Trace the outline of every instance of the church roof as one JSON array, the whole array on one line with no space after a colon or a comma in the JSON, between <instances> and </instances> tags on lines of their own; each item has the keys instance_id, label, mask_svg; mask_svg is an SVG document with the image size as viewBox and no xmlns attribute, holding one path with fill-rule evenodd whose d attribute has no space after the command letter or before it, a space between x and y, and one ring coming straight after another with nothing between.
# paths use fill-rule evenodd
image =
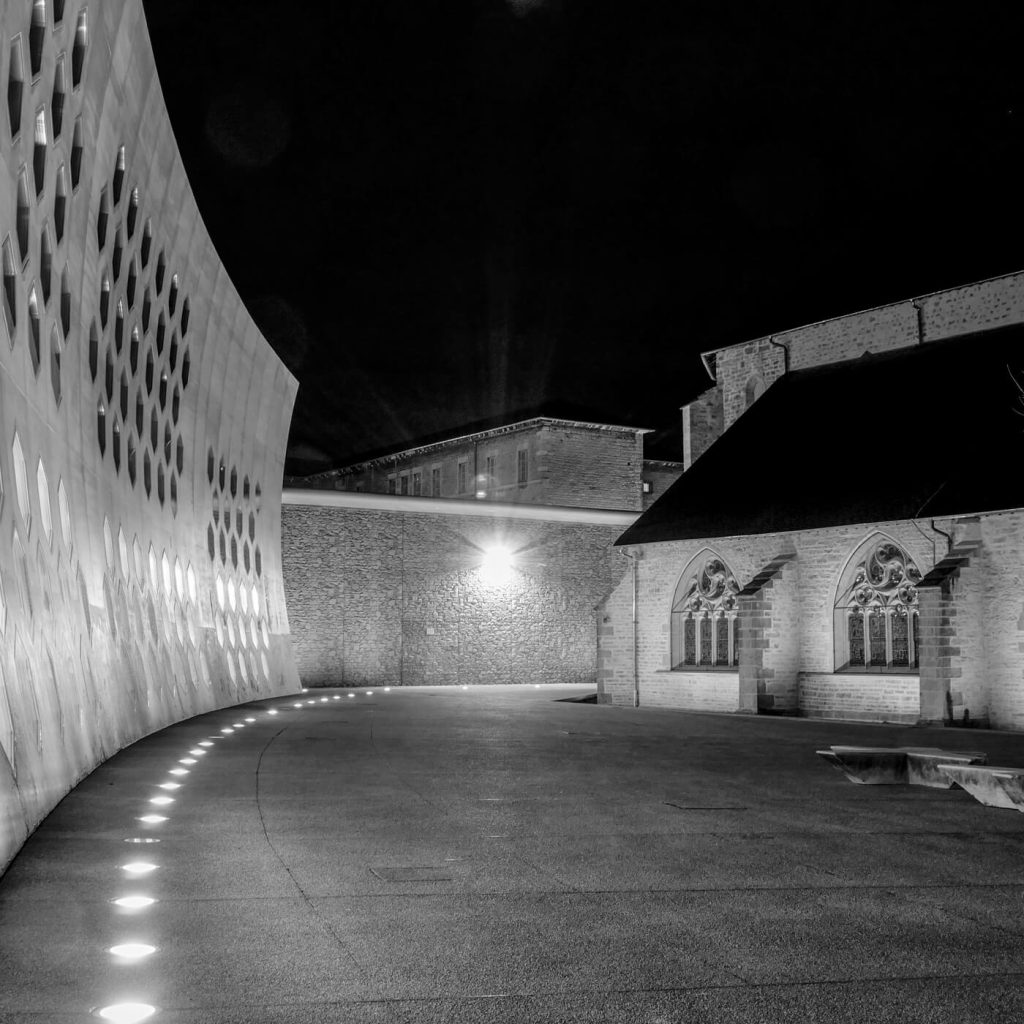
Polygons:
<instances>
[{"instance_id":1,"label":"church roof","mask_svg":"<svg viewBox=\"0 0 1024 1024\"><path fill-rule=\"evenodd\" d=\"M685 539L774 533L839 525L970 514L1024 507L1024 400L1016 381L1024 385L1024 327L1016 326L788 373L773 385L615 543L625 545Z\"/></svg>"}]
</instances>

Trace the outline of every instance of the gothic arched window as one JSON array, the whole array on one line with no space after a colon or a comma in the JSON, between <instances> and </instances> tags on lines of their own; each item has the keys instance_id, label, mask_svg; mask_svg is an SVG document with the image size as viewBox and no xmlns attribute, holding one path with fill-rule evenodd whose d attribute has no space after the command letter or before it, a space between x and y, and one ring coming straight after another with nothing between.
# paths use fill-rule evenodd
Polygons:
<instances>
[{"instance_id":1,"label":"gothic arched window","mask_svg":"<svg viewBox=\"0 0 1024 1024\"><path fill-rule=\"evenodd\" d=\"M838 590L834 613L835 662L837 671L913 671L919 667L918 643L919 625L917 584L921 578L921 573L909 555L897 544L884 536L875 536L863 545L851 560Z\"/></svg>"},{"instance_id":2,"label":"gothic arched window","mask_svg":"<svg viewBox=\"0 0 1024 1024\"><path fill-rule=\"evenodd\" d=\"M738 664L736 629L739 587L734 576L723 560L711 552L705 552L693 560L681 576L673 597L670 628L671 666L672 670L702 670L732 668Z\"/></svg>"}]
</instances>

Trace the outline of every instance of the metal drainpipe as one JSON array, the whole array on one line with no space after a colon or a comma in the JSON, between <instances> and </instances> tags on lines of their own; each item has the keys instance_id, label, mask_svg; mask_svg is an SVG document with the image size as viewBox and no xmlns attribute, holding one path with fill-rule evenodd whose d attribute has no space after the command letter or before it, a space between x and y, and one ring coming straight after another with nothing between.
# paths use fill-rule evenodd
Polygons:
<instances>
[{"instance_id":1,"label":"metal drainpipe","mask_svg":"<svg viewBox=\"0 0 1024 1024\"><path fill-rule=\"evenodd\" d=\"M630 559L632 568L632 661L633 683L633 707L640 707L639 690L638 653L637 635L638 631L638 568L636 556L626 550L622 550L621 554Z\"/></svg>"},{"instance_id":2,"label":"metal drainpipe","mask_svg":"<svg viewBox=\"0 0 1024 1024\"><path fill-rule=\"evenodd\" d=\"M924 343L924 316L923 309L918 298L914 298L910 300L916 312L917 330L917 340L919 345Z\"/></svg>"},{"instance_id":3,"label":"metal drainpipe","mask_svg":"<svg viewBox=\"0 0 1024 1024\"><path fill-rule=\"evenodd\" d=\"M790 366L790 352L789 348L786 344L776 341L774 336L769 336L768 340L770 344L783 350L784 366L784 373L788 373Z\"/></svg>"}]
</instances>

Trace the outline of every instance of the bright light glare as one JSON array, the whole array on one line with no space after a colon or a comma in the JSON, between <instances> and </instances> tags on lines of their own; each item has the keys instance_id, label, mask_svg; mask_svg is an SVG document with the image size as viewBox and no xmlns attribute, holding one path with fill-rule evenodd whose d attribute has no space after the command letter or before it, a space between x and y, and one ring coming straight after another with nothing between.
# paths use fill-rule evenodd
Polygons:
<instances>
[{"instance_id":1,"label":"bright light glare","mask_svg":"<svg viewBox=\"0 0 1024 1024\"><path fill-rule=\"evenodd\" d=\"M158 796L151 798L149 802L157 806L165 806L174 802L174 798L165 796Z\"/></svg>"},{"instance_id":2,"label":"bright light glare","mask_svg":"<svg viewBox=\"0 0 1024 1024\"><path fill-rule=\"evenodd\" d=\"M308 688L302 688L301 692L305 693L308 692Z\"/></svg>"},{"instance_id":3,"label":"bright light glare","mask_svg":"<svg viewBox=\"0 0 1024 1024\"><path fill-rule=\"evenodd\" d=\"M155 1007L146 1004L136 1003L121 1003L101 1008L97 1012L100 1018L120 1024L136 1024L147 1019L155 1013Z\"/></svg>"},{"instance_id":4,"label":"bright light glare","mask_svg":"<svg viewBox=\"0 0 1024 1024\"><path fill-rule=\"evenodd\" d=\"M182 768L174 768L169 770L169 774L173 775L178 776L184 775L189 773L188 769Z\"/></svg>"},{"instance_id":5,"label":"bright light glare","mask_svg":"<svg viewBox=\"0 0 1024 1024\"><path fill-rule=\"evenodd\" d=\"M154 824L161 823L169 819L164 816L153 814L149 814L140 817L138 820L148 824ZM159 797L150 802L159 801L165 803L173 802L173 798Z\"/></svg>"},{"instance_id":6,"label":"bright light glare","mask_svg":"<svg viewBox=\"0 0 1024 1024\"><path fill-rule=\"evenodd\" d=\"M153 898L139 895L122 897L112 900L114 904L126 909L141 909L149 906L156 902Z\"/></svg>"},{"instance_id":7,"label":"bright light glare","mask_svg":"<svg viewBox=\"0 0 1024 1024\"><path fill-rule=\"evenodd\" d=\"M502 545L494 545L484 550L480 568L480 576L482 581L489 585L501 585L509 582L512 577L513 565L513 553Z\"/></svg>"},{"instance_id":8,"label":"bright light glare","mask_svg":"<svg viewBox=\"0 0 1024 1024\"><path fill-rule=\"evenodd\" d=\"M156 870L157 865L147 862L131 862L121 866L122 870L131 875L144 875Z\"/></svg>"},{"instance_id":9,"label":"bright light glare","mask_svg":"<svg viewBox=\"0 0 1024 1024\"><path fill-rule=\"evenodd\" d=\"M109 952L117 957L128 960L136 960L150 955L156 951L154 947L148 944L136 943L126 943L110 947Z\"/></svg>"}]
</instances>

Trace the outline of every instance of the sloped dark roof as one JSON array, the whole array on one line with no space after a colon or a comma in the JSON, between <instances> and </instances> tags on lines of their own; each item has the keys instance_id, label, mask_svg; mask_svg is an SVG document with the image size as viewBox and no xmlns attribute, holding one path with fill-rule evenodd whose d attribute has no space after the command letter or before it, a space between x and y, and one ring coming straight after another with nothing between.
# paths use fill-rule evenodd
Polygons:
<instances>
[{"instance_id":1,"label":"sloped dark roof","mask_svg":"<svg viewBox=\"0 0 1024 1024\"><path fill-rule=\"evenodd\" d=\"M790 373L775 383L697 462L618 539L617 545L778 532L829 526L1024 508L1024 401L1013 378L1024 383L1024 328L1017 326Z\"/></svg>"}]
</instances>

